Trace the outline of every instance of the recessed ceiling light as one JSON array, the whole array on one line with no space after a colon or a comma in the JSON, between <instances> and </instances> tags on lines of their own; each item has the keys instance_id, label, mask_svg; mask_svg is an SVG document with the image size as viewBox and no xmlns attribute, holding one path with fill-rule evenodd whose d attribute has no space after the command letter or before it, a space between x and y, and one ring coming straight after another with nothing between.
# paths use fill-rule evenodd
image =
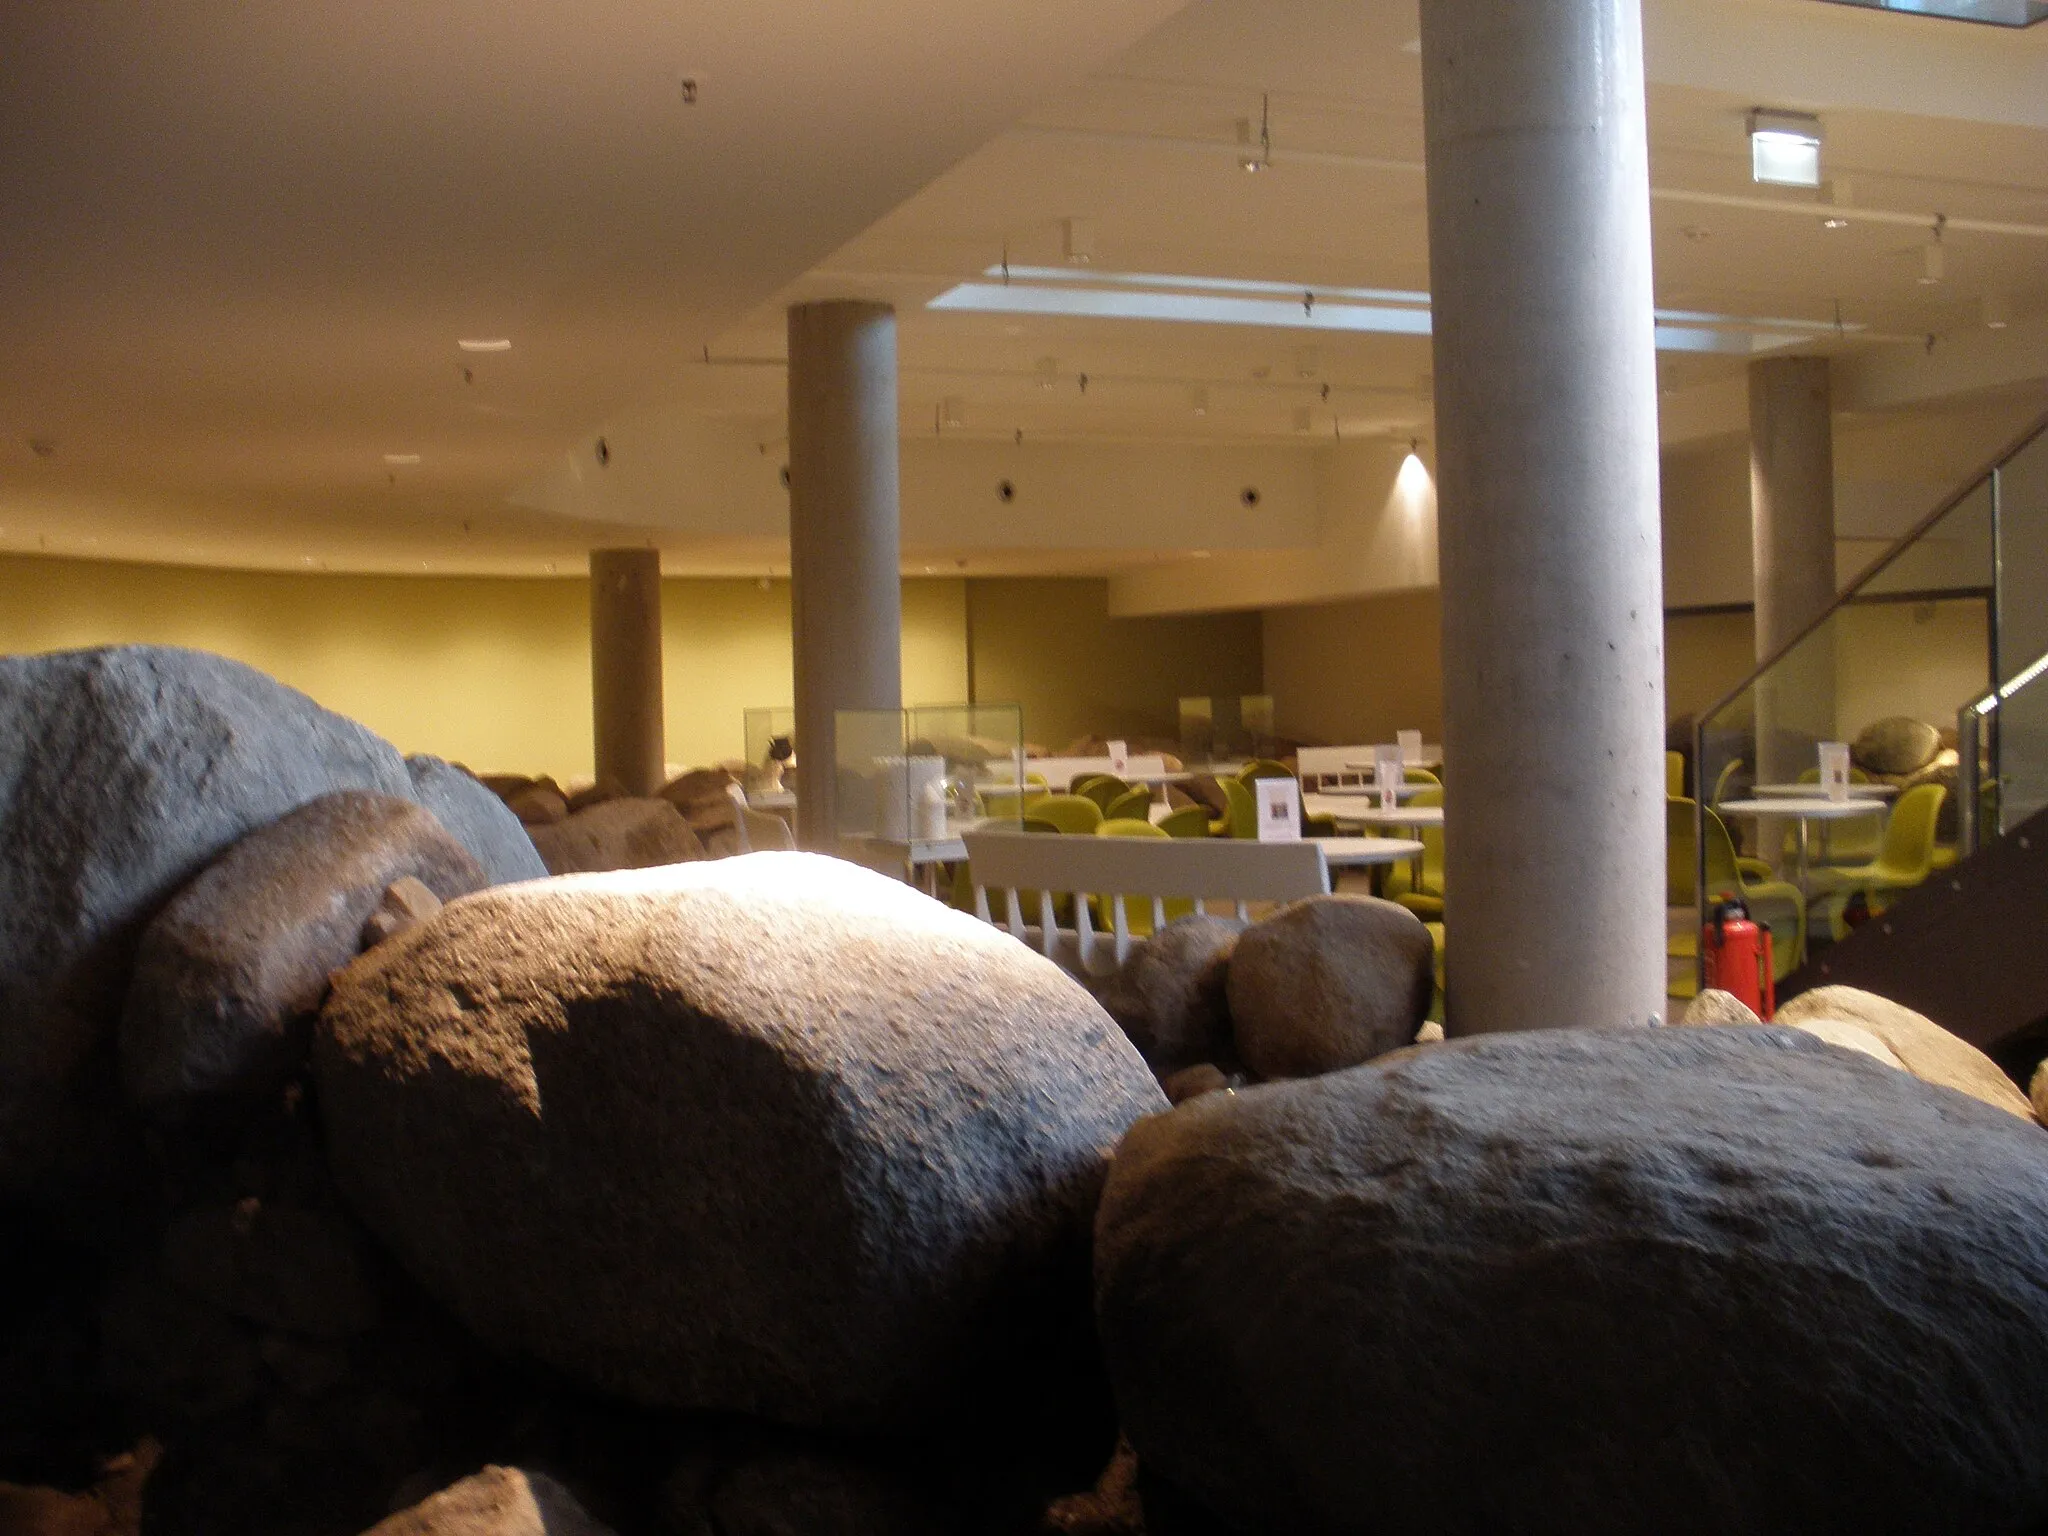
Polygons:
<instances>
[{"instance_id":1,"label":"recessed ceiling light","mask_svg":"<svg viewBox=\"0 0 2048 1536\"><path fill-rule=\"evenodd\" d=\"M1850 219L1837 215L1825 217L1821 220L1822 227L1827 230L1840 230L1849 227Z\"/></svg>"},{"instance_id":2,"label":"recessed ceiling light","mask_svg":"<svg viewBox=\"0 0 2048 1536\"><path fill-rule=\"evenodd\" d=\"M396 467L417 465L422 462L422 456L418 453L388 453L383 455L383 461L388 465Z\"/></svg>"},{"instance_id":3,"label":"recessed ceiling light","mask_svg":"<svg viewBox=\"0 0 2048 1536\"><path fill-rule=\"evenodd\" d=\"M457 341L459 349L472 353L502 353L511 350L512 344L510 338L464 338Z\"/></svg>"},{"instance_id":4,"label":"recessed ceiling light","mask_svg":"<svg viewBox=\"0 0 2048 1536\"><path fill-rule=\"evenodd\" d=\"M1758 108L1748 114L1748 131L1752 148L1752 177L1756 183L1808 187L1821 186L1822 126L1819 118L1811 114Z\"/></svg>"}]
</instances>

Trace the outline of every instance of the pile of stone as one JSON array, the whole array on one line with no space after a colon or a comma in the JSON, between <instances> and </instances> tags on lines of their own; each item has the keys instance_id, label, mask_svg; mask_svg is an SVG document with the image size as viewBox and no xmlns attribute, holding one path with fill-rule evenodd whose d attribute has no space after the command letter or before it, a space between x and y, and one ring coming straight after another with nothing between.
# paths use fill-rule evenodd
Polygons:
<instances>
[{"instance_id":1,"label":"pile of stone","mask_svg":"<svg viewBox=\"0 0 2048 1536\"><path fill-rule=\"evenodd\" d=\"M1412 1045L1431 999L1430 936L1405 909L1349 896L1304 901L1251 928L1191 918L1155 936L1098 1002L1055 965L993 928L848 863L785 852L544 877L511 809L466 774L414 760L241 667L182 652L116 651L0 664L0 1012L0 1531L130 1536L257 1531L317 1536L1221 1536L1279 1532L2026 1531L2048 1523L2048 1138L1989 1061L1919 1016L1842 988L1807 994L1767 1027L1710 994L1687 1020L1741 1027L1553 1032Z\"/></svg>"},{"instance_id":2,"label":"pile of stone","mask_svg":"<svg viewBox=\"0 0 2048 1536\"><path fill-rule=\"evenodd\" d=\"M1433 939L1420 919L1397 903L1342 893L1297 901L1255 925L1204 915L1181 918L1154 935L1099 992L1100 1000L1146 1058L1174 1102L1236 1083L1315 1076L1356 1066L1415 1042L1435 996Z\"/></svg>"},{"instance_id":3,"label":"pile of stone","mask_svg":"<svg viewBox=\"0 0 2048 1536\"><path fill-rule=\"evenodd\" d=\"M653 797L633 797L616 785L598 781L568 793L553 779L487 773L481 780L521 822L552 875L644 868L765 851L786 851L794 845L789 824L780 817L748 808L734 792L745 776L737 765L690 770L676 776Z\"/></svg>"}]
</instances>

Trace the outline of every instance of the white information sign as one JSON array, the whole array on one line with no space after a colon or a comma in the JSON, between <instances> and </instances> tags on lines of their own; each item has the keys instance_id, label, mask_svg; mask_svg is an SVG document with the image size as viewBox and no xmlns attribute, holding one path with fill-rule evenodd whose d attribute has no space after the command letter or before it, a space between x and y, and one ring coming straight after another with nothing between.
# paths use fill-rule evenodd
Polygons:
<instances>
[{"instance_id":1,"label":"white information sign","mask_svg":"<svg viewBox=\"0 0 2048 1536\"><path fill-rule=\"evenodd\" d=\"M1110 772L1121 779L1129 773L1130 757L1127 742L1122 740L1112 740L1107 743L1107 753L1110 763Z\"/></svg>"},{"instance_id":2,"label":"white information sign","mask_svg":"<svg viewBox=\"0 0 2048 1536\"><path fill-rule=\"evenodd\" d=\"M1818 746L1820 780L1827 799L1839 802L1849 799L1850 779L1850 749L1848 744L1839 742L1821 742Z\"/></svg>"},{"instance_id":3,"label":"white information sign","mask_svg":"<svg viewBox=\"0 0 2048 1536\"><path fill-rule=\"evenodd\" d=\"M1419 730L1402 730L1397 733L1397 740L1404 764L1420 766L1423 761L1423 733Z\"/></svg>"},{"instance_id":4,"label":"white information sign","mask_svg":"<svg viewBox=\"0 0 2048 1536\"><path fill-rule=\"evenodd\" d=\"M1254 780L1252 787L1256 795L1258 840L1264 842L1295 842L1301 839L1299 783L1295 778L1276 778Z\"/></svg>"},{"instance_id":5,"label":"white information sign","mask_svg":"<svg viewBox=\"0 0 2048 1536\"><path fill-rule=\"evenodd\" d=\"M1374 749L1375 783L1383 810L1393 810L1398 806L1399 790L1405 779L1402 747L1396 745L1376 745Z\"/></svg>"}]
</instances>

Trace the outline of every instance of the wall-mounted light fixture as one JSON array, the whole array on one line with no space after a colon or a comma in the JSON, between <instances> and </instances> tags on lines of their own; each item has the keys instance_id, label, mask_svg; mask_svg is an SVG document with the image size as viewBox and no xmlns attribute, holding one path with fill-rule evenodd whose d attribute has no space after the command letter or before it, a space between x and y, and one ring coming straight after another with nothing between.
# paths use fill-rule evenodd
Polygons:
<instances>
[{"instance_id":1,"label":"wall-mounted light fixture","mask_svg":"<svg viewBox=\"0 0 2048 1536\"><path fill-rule=\"evenodd\" d=\"M1983 323L1988 329L2001 330L2009 327L2011 319L2010 305L2006 295L1999 293L1987 293L1982 297L1981 304Z\"/></svg>"},{"instance_id":2,"label":"wall-mounted light fixture","mask_svg":"<svg viewBox=\"0 0 2048 1536\"><path fill-rule=\"evenodd\" d=\"M1070 265L1086 265L1093 262L1096 252L1096 235L1094 221L1083 218L1067 218L1062 225L1062 248L1065 262Z\"/></svg>"},{"instance_id":3,"label":"wall-mounted light fixture","mask_svg":"<svg viewBox=\"0 0 2048 1536\"><path fill-rule=\"evenodd\" d=\"M1756 183L1816 188L1822 184L1821 168L1822 126L1819 118L1810 114L1758 108L1748 113L1748 130L1752 152L1752 177Z\"/></svg>"},{"instance_id":4,"label":"wall-mounted light fixture","mask_svg":"<svg viewBox=\"0 0 2048 1536\"><path fill-rule=\"evenodd\" d=\"M1238 142L1241 152L1239 162L1241 169L1247 173L1257 173L1268 168L1271 163L1270 93L1262 95L1262 111L1256 128L1251 118L1238 119Z\"/></svg>"}]
</instances>

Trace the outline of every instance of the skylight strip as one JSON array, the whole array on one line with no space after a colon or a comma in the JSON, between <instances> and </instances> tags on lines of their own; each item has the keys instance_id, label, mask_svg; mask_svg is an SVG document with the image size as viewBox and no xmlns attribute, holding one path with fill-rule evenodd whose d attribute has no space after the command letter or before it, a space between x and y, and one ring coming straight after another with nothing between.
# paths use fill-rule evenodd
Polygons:
<instances>
[{"instance_id":1,"label":"skylight strip","mask_svg":"<svg viewBox=\"0 0 2048 1536\"><path fill-rule=\"evenodd\" d=\"M931 301L927 308L943 311L1250 326L1299 330L1419 336L1433 333L1428 309L1330 301L1320 292L1313 306L1296 299L1240 297L1102 287L1043 286L1014 280L1010 283L970 283L959 285ZM1728 317L1703 316L1717 324L1657 324L1654 341L1660 351L1746 356L1804 343L1821 333L1811 324L1800 330L1779 329L1780 322L1751 323Z\"/></svg>"},{"instance_id":2,"label":"skylight strip","mask_svg":"<svg viewBox=\"0 0 2048 1536\"><path fill-rule=\"evenodd\" d=\"M1299 301L1304 294L1312 293L1318 303L1328 300L1427 306L1431 297L1428 292L1315 286L1274 281L1137 273L1107 273L1069 267L1003 267L999 265L985 270L983 277L1028 282L1171 289L1195 292L1241 293L1284 297Z\"/></svg>"}]
</instances>

